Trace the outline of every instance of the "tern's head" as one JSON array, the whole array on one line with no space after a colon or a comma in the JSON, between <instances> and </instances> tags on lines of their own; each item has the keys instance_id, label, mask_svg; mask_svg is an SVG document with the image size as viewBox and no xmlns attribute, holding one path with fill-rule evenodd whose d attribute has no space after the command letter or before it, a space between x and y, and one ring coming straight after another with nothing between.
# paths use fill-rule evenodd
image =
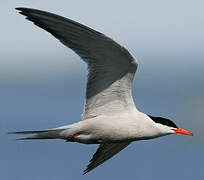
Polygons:
<instances>
[{"instance_id":1,"label":"tern's head","mask_svg":"<svg viewBox=\"0 0 204 180\"><path fill-rule=\"evenodd\" d=\"M174 133L188 135L193 136L193 133L191 133L188 131L184 129L177 127L177 125L172 121L168 119L160 117L155 117L148 115L157 125L161 130L164 134L164 135L167 134L165 135L170 134L176 134Z\"/></svg>"}]
</instances>

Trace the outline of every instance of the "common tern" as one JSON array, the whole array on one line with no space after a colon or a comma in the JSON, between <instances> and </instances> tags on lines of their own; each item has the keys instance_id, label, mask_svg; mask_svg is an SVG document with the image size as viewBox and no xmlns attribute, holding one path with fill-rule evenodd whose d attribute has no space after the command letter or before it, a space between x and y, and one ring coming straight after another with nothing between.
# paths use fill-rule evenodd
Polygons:
<instances>
[{"instance_id":1,"label":"common tern","mask_svg":"<svg viewBox=\"0 0 204 180\"><path fill-rule=\"evenodd\" d=\"M98 148L86 169L84 171L84 175L112 157L126 147L133 141L152 139L162 136L173 134L183 134L193 136L193 134L179 127L172 121L168 119L160 117L154 117L139 111L136 107L132 95L132 84L134 76L138 66L138 60L126 49L107 36L101 33L70 19L66 18L47 12L35 9L25 8L16 8L19 12L36 25L50 33L66 46L70 48L84 60L88 65L88 78L84 111L81 117L81 121L73 124L45 130L35 131L31 131L11 132L18 134L34 134L31 136L20 138L20 140L43 139L62 139L71 142L75 142L87 144L99 144Z\"/></svg>"}]
</instances>

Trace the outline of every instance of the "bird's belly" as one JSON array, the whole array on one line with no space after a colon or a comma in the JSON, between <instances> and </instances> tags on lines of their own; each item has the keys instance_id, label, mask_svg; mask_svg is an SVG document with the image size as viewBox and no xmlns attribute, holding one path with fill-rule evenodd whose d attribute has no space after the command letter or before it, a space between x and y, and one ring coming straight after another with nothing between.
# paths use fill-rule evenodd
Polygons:
<instances>
[{"instance_id":1,"label":"bird's belly","mask_svg":"<svg viewBox=\"0 0 204 180\"><path fill-rule=\"evenodd\" d=\"M100 143L106 143L111 142L109 143L116 142L120 142L133 141L142 139L146 138L142 134L141 136L140 130L137 131L133 129L140 129L130 124L132 123L125 122L127 123L115 122L108 122L105 124L95 125L90 129L89 136L89 142Z\"/></svg>"},{"instance_id":2,"label":"bird's belly","mask_svg":"<svg viewBox=\"0 0 204 180\"><path fill-rule=\"evenodd\" d=\"M152 125L152 124L137 122L139 121L129 119L124 117L120 118L119 117L115 118L107 118L106 116L106 120L102 119L103 118L83 121L80 124L80 128L81 132L76 132L80 134L76 140L77 142L86 143L94 143L92 144L99 143L106 143L119 142L123 142L141 140L149 139L157 137L157 132Z\"/></svg>"},{"instance_id":3,"label":"bird's belly","mask_svg":"<svg viewBox=\"0 0 204 180\"><path fill-rule=\"evenodd\" d=\"M131 141L146 140L151 139L159 137L160 136L156 134L154 135L150 135L147 133L148 134L137 132L139 133L135 132L134 133L126 131L125 129L122 129L114 131L116 129L112 129L114 130L108 131L106 130L101 133L101 131L98 133L91 135L89 141L92 143L113 143L126 142L128 141L133 142Z\"/></svg>"}]
</instances>

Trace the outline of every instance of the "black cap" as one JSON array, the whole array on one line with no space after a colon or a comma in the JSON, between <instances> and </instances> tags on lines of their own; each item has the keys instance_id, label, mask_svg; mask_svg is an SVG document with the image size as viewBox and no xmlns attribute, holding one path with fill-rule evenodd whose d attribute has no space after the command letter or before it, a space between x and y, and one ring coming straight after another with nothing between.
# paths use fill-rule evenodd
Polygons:
<instances>
[{"instance_id":1,"label":"black cap","mask_svg":"<svg viewBox=\"0 0 204 180\"><path fill-rule=\"evenodd\" d=\"M154 117L147 114L155 123L159 123L163 125L165 125L171 127L178 128L176 124L172 121L168 119L160 117Z\"/></svg>"}]
</instances>

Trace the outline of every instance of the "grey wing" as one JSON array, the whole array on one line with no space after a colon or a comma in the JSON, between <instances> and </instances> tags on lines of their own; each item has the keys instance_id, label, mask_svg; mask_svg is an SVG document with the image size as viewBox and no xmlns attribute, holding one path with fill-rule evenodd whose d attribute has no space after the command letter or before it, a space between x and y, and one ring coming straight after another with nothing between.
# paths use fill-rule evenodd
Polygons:
<instances>
[{"instance_id":1,"label":"grey wing","mask_svg":"<svg viewBox=\"0 0 204 180\"><path fill-rule=\"evenodd\" d=\"M114 143L100 144L96 152L93 156L93 157L90 161L90 163L84 171L84 175L85 174L92 170L106 161L122 150L130 144L132 142L126 142L122 143Z\"/></svg>"},{"instance_id":2,"label":"grey wing","mask_svg":"<svg viewBox=\"0 0 204 180\"><path fill-rule=\"evenodd\" d=\"M25 8L16 8L24 15L28 17L26 18L38 26L49 32L58 39L65 45L77 53L88 65L88 71L89 69L86 96L86 100L82 119L86 119L103 114L108 113L118 112L125 109L130 109L135 107L132 96L132 83L138 64L135 58L123 47L118 44L114 41L103 34L83 25L71 20L51 13L33 9Z\"/></svg>"}]
</instances>

